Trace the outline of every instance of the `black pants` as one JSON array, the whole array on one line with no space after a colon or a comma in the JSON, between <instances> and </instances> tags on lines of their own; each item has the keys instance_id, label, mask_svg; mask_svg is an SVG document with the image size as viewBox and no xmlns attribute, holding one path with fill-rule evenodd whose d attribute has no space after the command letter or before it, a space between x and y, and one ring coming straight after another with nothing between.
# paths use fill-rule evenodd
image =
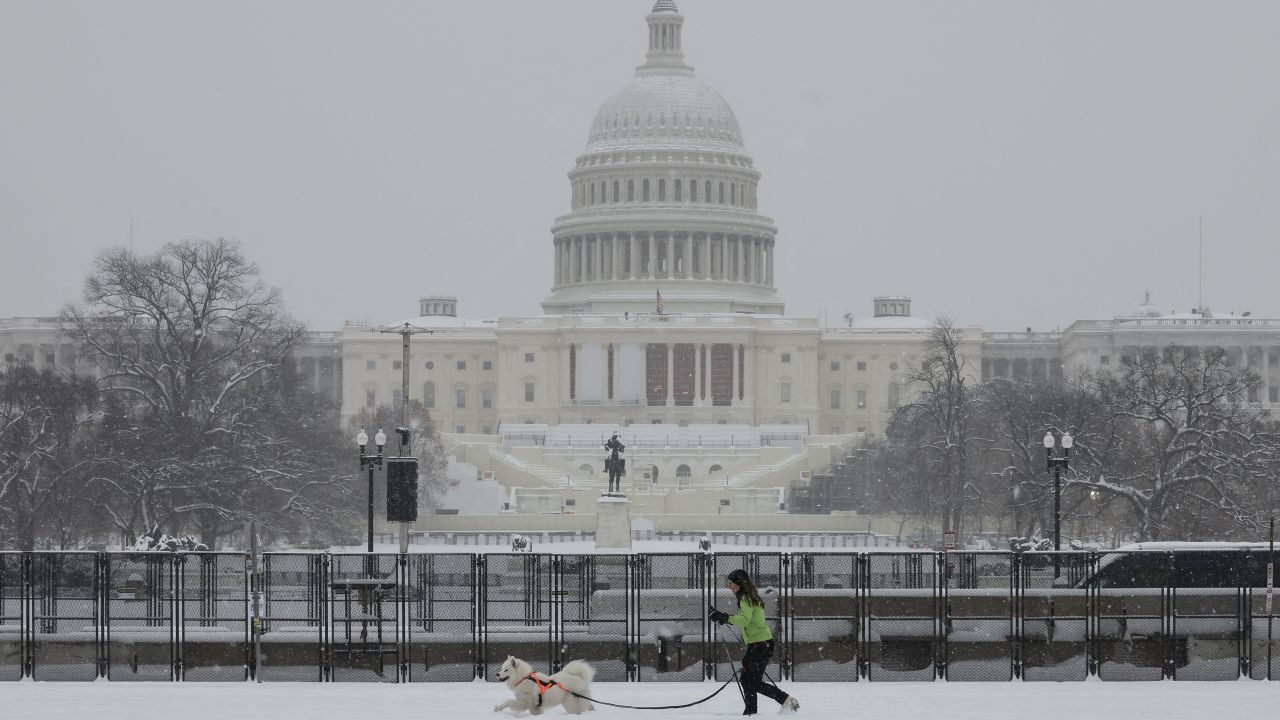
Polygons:
<instances>
[{"instance_id":1,"label":"black pants","mask_svg":"<svg viewBox=\"0 0 1280 720\"><path fill-rule=\"evenodd\" d=\"M757 713L757 693L762 694L781 704L790 696L772 684L764 681L763 676L774 649L774 641L768 641L749 644L743 658L740 676L744 696L746 713Z\"/></svg>"}]
</instances>

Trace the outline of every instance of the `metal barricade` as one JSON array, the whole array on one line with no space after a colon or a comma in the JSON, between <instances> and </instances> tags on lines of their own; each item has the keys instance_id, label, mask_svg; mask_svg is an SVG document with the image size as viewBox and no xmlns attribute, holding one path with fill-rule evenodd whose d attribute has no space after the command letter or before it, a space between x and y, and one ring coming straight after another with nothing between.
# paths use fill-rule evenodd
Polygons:
<instances>
[{"instance_id":1,"label":"metal barricade","mask_svg":"<svg viewBox=\"0 0 1280 720\"><path fill-rule=\"evenodd\" d=\"M791 586L784 598L783 616L788 624L783 658L791 679L797 681L846 681L858 679L862 672L860 632L862 625L866 584L864 556L848 553L806 553L791 556Z\"/></svg>"},{"instance_id":2,"label":"metal barricade","mask_svg":"<svg viewBox=\"0 0 1280 720\"><path fill-rule=\"evenodd\" d=\"M26 567L30 556L16 552L0 552L0 681L21 679L26 674L27 652L27 623L26 600L28 596L26 576Z\"/></svg>"},{"instance_id":3,"label":"metal barricade","mask_svg":"<svg viewBox=\"0 0 1280 720\"><path fill-rule=\"evenodd\" d=\"M873 681L916 681L933 679L940 673L942 581L942 555L930 552L874 553L867 556L865 619L862 630L863 656L867 658L866 677Z\"/></svg>"},{"instance_id":4,"label":"metal barricade","mask_svg":"<svg viewBox=\"0 0 1280 720\"><path fill-rule=\"evenodd\" d=\"M28 579L28 630L27 639L30 662L30 676L37 680L92 680L99 676L105 663L104 628L102 620L102 565L97 554L84 552L32 553Z\"/></svg>"},{"instance_id":5,"label":"metal barricade","mask_svg":"<svg viewBox=\"0 0 1280 720\"><path fill-rule=\"evenodd\" d=\"M478 676L487 679L494 678L507 655L515 656L544 671L554 671L560 637L559 626L554 615L553 556L528 553L506 554L491 553L479 556L481 584L478 600L482 655L478 667Z\"/></svg>"},{"instance_id":6,"label":"metal barricade","mask_svg":"<svg viewBox=\"0 0 1280 720\"><path fill-rule=\"evenodd\" d=\"M329 569L324 587L327 591L328 651L329 679L335 681L398 682L401 663L401 635L403 626L399 619L403 581L401 570L401 556L394 554L329 556Z\"/></svg>"},{"instance_id":7,"label":"metal barricade","mask_svg":"<svg viewBox=\"0 0 1280 720\"><path fill-rule=\"evenodd\" d=\"M249 678L253 659L249 617L250 599L249 587L251 568L249 555L241 553L200 552L177 555L178 640L177 661L182 681L243 681Z\"/></svg>"},{"instance_id":8,"label":"metal barricade","mask_svg":"<svg viewBox=\"0 0 1280 720\"><path fill-rule=\"evenodd\" d=\"M633 556L630 598L617 593L618 599L629 603L634 625L635 679L642 681L700 681L706 678L710 653L720 651L710 643L711 629L707 616L709 600L708 583L711 556L700 553L687 554L646 554Z\"/></svg>"},{"instance_id":9,"label":"metal barricade","mask_svg":"<svg viewBox=\"0 0 1280 720\"><path fill-rule=\"evenodd\" d=\"M1090 640L1092 636L1092 605L1090 593L1083 581L1094 564L1092 554L1084 552L1027 552L1015 556L1018 585L1016 614L1019 618L1017 656L1014 674L1028 681L1061 681L1084 680L1091 671Z\"/></svg>"},{"instance_id":10,"label":"metal barricade","mask_svg":"<svg viewBox=\"0 0 1280 720\"><path fill-rule=\"evenodd\" d=\"M175 614L177 604L175 563L177 555L165 552L103 554L101 558L103 577L103 632L105 636L105 665L107 678L114 681L151 680L172 680L178 677L178 636Z\"/></svg>"},{"instance_id":11,"label":"metal barricade","mask_svg":"<svg viewBox=\"0 0 1280 720\"><path fill-rule=\"evenodd\" d=\"M1013 676L1017 643L1016 626L1014 555L1008 552L946 552L941 556L945 580L942 610L944 677L952 681L1009 681Z\"/></svg>"},{"instance_id":12,"label":"metal barricade","mask_svg":"<svg viewBox=\"0 0 1280 720\"><path fill-rule=\"evenodd\" d=\"M405 600L407 616L405 638L406 679L411 682L440 681L469 681L476 676L478 659L480 655L476 610L477 584L477 555L424 553L407 557Z\"/></svg>"},{"instance_id":13,"label":"metal barricade","mask_svg":"<svg viewBox=\"0 0 1280 720\"><path fill-rule=\"evenodd\" d=\"M322 681L330 678L327 651L329 642L328 593L329 556L325 554L293 553L263 553L262 558L263 568L262 589L263 596L262 619L259 640L262 650L258 678L269 681Z\"/></svg>"},{"instance_id":14,"label":"metal barricade","mask_svg":"<svg viewBox=\"0 0 1280 720\"><path fill-rule=\"evenodd\" d=\"M558 601L561 640L555 666L560 667L574 659L585 660L595 667L597 681L616 682L630 680L634 663L634 642L627 601L631 591L631 555L593 555L561 555L556 557L556 581L553 598Z\"/></svg>"},{"instance_id":15,"label":"metal barricade","mask_svg":"<svg viewBox=\"0 0 1280 720\"><path fill-rule=\"evenodd\" d=\"M1104 680L1159 680L1166 676L1170 659L1169 645L1170 575L1171 553L1159 551L1139 551L1135 552L1105 552L1099 554L1098 573L1107 572L1109 577L1132 577L1129 588L1100 582L1097 575L1088 583L1094 623L1090 638L1096 674Z\"/></svg>"}]
</instances>

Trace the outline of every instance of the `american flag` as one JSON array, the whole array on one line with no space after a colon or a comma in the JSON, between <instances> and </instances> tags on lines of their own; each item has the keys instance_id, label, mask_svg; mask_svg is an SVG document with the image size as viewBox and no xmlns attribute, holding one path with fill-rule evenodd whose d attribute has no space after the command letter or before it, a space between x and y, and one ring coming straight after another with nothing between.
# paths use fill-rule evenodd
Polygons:
<instances>
[{"instance_id":1,"label":"american flag","mask_svg":"<svg viewBox=\"0 0 1280 720\"><path fill-rule=\"evenodd\" d=\"M656 294L656 312L660 315L664 314L664 305L660 290L658 287Z\"/></svg>"}]
</instances>

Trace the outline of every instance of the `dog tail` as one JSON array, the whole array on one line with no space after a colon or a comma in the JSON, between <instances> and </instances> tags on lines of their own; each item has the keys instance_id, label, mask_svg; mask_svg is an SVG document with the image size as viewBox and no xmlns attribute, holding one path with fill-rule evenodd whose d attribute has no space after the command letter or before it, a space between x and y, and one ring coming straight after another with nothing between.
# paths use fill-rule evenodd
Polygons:
<instances>
[{"instance_id":1,"label":"dog tail","mask_svg":"<svg viewBox=\"0 0 1280 720\"><path fill-rule=\"evenodd\" d=\"M595 669L589 664L582 660L573 660L565 665L561 673L573 676L579 678L585 682L590 683L594 677Z\"/></svg>"}]
</instances>

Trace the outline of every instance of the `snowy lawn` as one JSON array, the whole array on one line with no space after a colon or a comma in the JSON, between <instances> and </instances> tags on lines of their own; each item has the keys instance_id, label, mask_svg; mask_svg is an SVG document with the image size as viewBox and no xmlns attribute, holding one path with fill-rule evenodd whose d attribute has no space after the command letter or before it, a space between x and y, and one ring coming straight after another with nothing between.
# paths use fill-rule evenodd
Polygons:
<instances>
[{"instance_id":1,"label":"snowy lawn","mask_svg":"<svg viewBox=\"0 0 1280 720\"><path fill-rule=\"evenodd\" d=\"M512 715L492 713L493 706L510 696L504 686L494 683L423 684L417 685L310 684L34 683L0 683L0 717L6 720L53 719L134 720L174 717L190 720L268 719L279 720L394 718L457 720L498 720ZM1090 720L1167 720L1183 718L1273 718L1280 704L1280 684L1245 680L1236 682L1066 683L783 683L801 701L801 717L925 720L1043 720L1079 718ZM594 696L611 702L640 705L680 704L705 696L719 685L704 683L596 683ZM740 715L742 703L733 685L707 703L683 710L650 711L603 708L587 717L633 720L676 717L694 720ZM774 715L777 705L761 697L761 716ZM551 717L567 717L560 707L545 713Z\"/></svg>"}]
</instances>

